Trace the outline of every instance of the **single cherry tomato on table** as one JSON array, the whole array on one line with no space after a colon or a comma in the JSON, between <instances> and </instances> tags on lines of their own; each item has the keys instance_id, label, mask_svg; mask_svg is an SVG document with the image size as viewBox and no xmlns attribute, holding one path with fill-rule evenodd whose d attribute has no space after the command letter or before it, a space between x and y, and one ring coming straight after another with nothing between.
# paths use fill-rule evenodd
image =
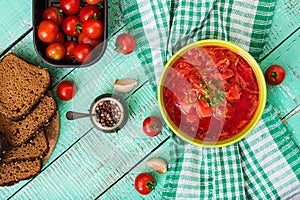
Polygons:
<instances>
[{"instance_id":1,"label":"single cherry tomato on table","mask_svg":"<svg viewBox=\"0 0 300 200\"><path fill-rule=\"evenodd\" d=\"M74 49L74 58L79 62L89 61L90 57L91 59L91 55L92 47L91 49L90 45L84 44L78 44Z\"/></svg>"},{"instance_id":2,"label":"single cherry tomato on table","mask_svg":"<svg viewBox=\"0 0 300 200\"><path fill-rule=\"evenodd\" d=\"M143 122L142 129L143 127L143 132L147 135L152 137L158 135L162 129L162 124L161 120L158 117L154 116L150 116L146 118L145 118Z\"/></svg>"},{"instance_id":3,"label":"single cherry tomato on table","mask_svg":"<svg viewBox=\"0 0 300 200\"><path fill-rule=\"evenodd\" d=\"M79 11L80 7L80 0L60 0L60 6L65 14L70 15L74 15Z\"/></svg>"},{"instance_id":4,"label":"single cherry tomato on table","mask_svg":"<svg viewBox=\"0 0 300 200\"><path fill-rule=\"evenodd\" d=\"M92 39L95 39L100 37L101 36L102 36L104 30L104 26L102 22L99 20L88 20L84 22L83 21L82 28L82 32L88 37Z\"/></svg>"},{"instance_id":5,"label":"single cherry tomato on table","mask_svg":"<svg viewBox=\"0 0 300 200\"><path fill-rule=\"evenodd\" d=\"M267 82L272 85L278 85L282 83L284 79L286 74L284 68L282 66L274 64L274 65L269 66L265 73L265 77Z\"/></svg>"},{"instance_id":6,"label":"single cherry tomato on table","mask_svg":"<svg viewBox=\"0 0 300 200\"><path fill-rule=\"evenodd\" d=\"M91 5L94 5L99 3L103 1L101 0L86 0L87 3Z\"/></svg>"},{"instance_id":7,"label":"single cherry tomato on table","mask_svg":"<svg viewBox=\"0 0 300 200\"><path fill-rule=\"evenodd\" d=\"M62 60L65 56L65 50L64 46L61 43L57 42L53 42L55 43L51 43L48 47L47 45L46 52L46 56L51 59L57 61Z\"/></svg>"},{"instance_id":8,"label":"single cherry tomato on table","mask_svg":"<svg viewBox=\"0 0 300 200\"><path fill-rule=\"evenodd\" d=\"M88 5L84 6L80 11L79 14L79 18L81 22L84 22L88 20L95 19L100 19L101 15L100 11L96 6L92 5Z\"/></svg>"},{"instance_id":9,"label":"single cherry tomato on table","mask_svg":"<svg viewBox=\"0 0 300 200\"><path fill-rule=\"evenodd\" d=\"M148 194L154 189L155 185L155 181L153 177L153 176L148 173L140 173L135 179L134 185L137 192L138 192L143 195L147 195Z\"/></svg>"},{"instance_id":10,"label":"single cherry tomato on table","mask_svg":"<svg viewBox=\"0 0 300 200\"><path fill-rule=\"evenodd\" d=\"M38 29L38 36L40 40L44 42L49 43L53 42L53 41L56 37L58 30L58 28L56 24L51 20L44 20L39 24Z\"/></svg>"},{"instance_id":11,"label":"single cherry tomato on table","mask_svg":"<svg viewBox=\"0 0 300 200\"><path fill-rule=\"evenodd\" d=\"M80 33L78 37L78 43L81 44L88 44L93 48L94 48L102 42L102 38L100 37L95 39L91 39L87 37L84 33Z\"/></svg>"},{"instance_id":12,"label":"single cherry tomato on table","mask_svg":"<svg viewBox=\"0 0 300 200\"><path fill-rule=\"evenodd\" d=\"M53 42L58 42L62 44L64 43L65 37L63 33L61 32L63 31L58 30L56 37Z\"/></svg>"},{"instance_id":13,"label":"single cherry tomato on table","mask_svg":"<svg viewBox=\"0 0 300 200\"><path fill-rule=\"evenodd\" d=\"M76 92L76 87L72 82L68 81L64 81L60 83L57 88L57 94L60 99L66 101L71 100L74 96Z\"/></svg>"},{"instance_id":14,"label":"single cherry tomato on table","mask_svg":"<svg viewBox=\"0 0 300 200\"><path fill-rule=\"evenodd\" d=\"M80 32L81 26L79 20L76 16L68 16L63 20L62 25L62 29L64 33L72 37L78 36L78 35Z\"/></svg>"},{"instance_id":15,"label":"single cherry tomato on table","mask_svg":"<svg viewBox=\"0 0 300 200\"><path fill-rule=\"evenodd\" d=\"M65 60L70 61L72 61L74 54L74 50L77 45L78 44L74 41L68 41L64 43L64 45L66 52L65 56Z\"/></svg>"},{"instance_id":16,"label":"single cherry tomato on table","mask_svg":"<svg viewBox=\"0 0 300 200\"><path fill-rule=\"evenodd\" d=\"M59 8L55 6L49 6L51 7L47 7L44 11L42 15L42 19L44 20L48 19L54 21L58 27L62 22L63 18L63 13L62 9Z\"/></svg>"},{"instance_id":17,"label":"single cherry tomato on table","mask_svg":"<svg viewBox=\"0 0 300 200\"><path fill-rule=\"evenodd\" d=\"M116 50L121 53L124 54L129 54L133 52L136 46L136 44L135 40L131 35L127 33L123 33L118 36L116 40Z\"/></svg>"}]
</instances>

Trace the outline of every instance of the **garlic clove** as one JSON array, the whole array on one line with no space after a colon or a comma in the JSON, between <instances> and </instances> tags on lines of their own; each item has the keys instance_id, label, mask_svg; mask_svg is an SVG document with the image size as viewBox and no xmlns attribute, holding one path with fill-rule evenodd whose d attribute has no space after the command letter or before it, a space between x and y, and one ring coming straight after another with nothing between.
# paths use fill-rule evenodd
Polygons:
<instances>
[{"instance_id":1,"label":"garlic clove","mask_svg":"<svg viewBox=\"0 0 300 200\"><path fill-rule=\"evenodd\" d=\"M167 172L168 164L163 159L159 158L155 158L151 159L147 161L146 160L146 165L152 169L153 169L160 173L161 174L163 174Z\"/></svg>"},{"instance_id":2,"label":"garlic clove","mask_svg":"<svg viewBox=\"0 0 300 200\"><path fill-rule=\"evenodd\" d=\"M134 89L137 85L137 80L131 79L123 79L121 80L115 80L114 83L114 88L116 91L124 93L129 92Z\"/></svg>"}]
</instances>

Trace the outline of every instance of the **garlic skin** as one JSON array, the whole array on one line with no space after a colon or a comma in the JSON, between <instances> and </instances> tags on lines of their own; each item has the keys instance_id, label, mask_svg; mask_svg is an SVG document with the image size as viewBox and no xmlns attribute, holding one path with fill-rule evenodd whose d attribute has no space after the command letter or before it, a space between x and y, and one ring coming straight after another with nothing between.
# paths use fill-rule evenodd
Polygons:
<instances>
[{"instance_id":1,"label":"garlic skin","mask_svg":"<svg viewBox=\"0 0 300 200\"><path fill-rule=\"evenodd\" d=\"M166 173L168 168L168 164L163 159L159 158L155 158L151 159L147 161L146 160L146 165L152 169L156 170L158 173L162 174Z\"/></svg>"},{"instance_id":2,"label":"garlic skin","mask_svg":"<svg viewBox=\"0 0 300 200\"><path fill-rule=\"evenodd\" d=\"M137 85L137 80L131 79L124 79L118 80L118 79L114 81L114 87L115 91L116 91L124 93L129 92L134 89Z\"/></svg>"}]
</instances>

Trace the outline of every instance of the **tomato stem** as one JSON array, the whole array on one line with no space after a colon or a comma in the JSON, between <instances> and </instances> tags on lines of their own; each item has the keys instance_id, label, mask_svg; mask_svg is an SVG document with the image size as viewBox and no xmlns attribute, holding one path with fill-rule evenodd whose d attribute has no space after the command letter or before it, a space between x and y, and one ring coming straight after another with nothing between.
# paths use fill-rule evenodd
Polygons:
<instances>
[{"instance_id":1,"label":"tomato stem","mask_svg":"<svg viewBox=\"0 0 300 200\"><path fill-rule=\"evenodd\" d=\"M97 4L97 5L99 8L100 9L104 8L103 7L102 1Z\"/></svg>"},{"instance_id":2,"label":"tomato stem","mask_svg":"<svg viewBox=\"0 0 300 200\"><path fill-rule=\"evenodd\" d=\"M153 190L155 186L155 182L153 181L151 181L149 180L146 185L147 189L149 190Z\"/></svg>"},{"instance_id":3,"label":"tomato stem","mask_svg":"<svg viewBox=\"0 0 300 200\"><path fill-rule=\"evenodd\" d=\"M76 24L75 28L74 33L79 32L77 33L81 33L82 27L82 23L77 23L79 24Z\"/></svg>"},{"instance_id":4,"label":"tomato stem","mask_svg":"<svg viewBox=\"0 0 300 200\"><path fill-rule=\"evenodd\" d=\"M155 123L150 126L151 128L152 129L156 131L160 130L159 129L159 127L157 123Z\"/></svg>"},{"instance_id":5,"label":"tomato stem","mask_svg":"<svg viewBox=\"0 0 300 200\"><path fill-rule=\"evenodd\" d=\"M122 45L120 43L116 43L115 51L116 50L118 52L123 53L124 52L122 48Z\"/></svg>"},{"instance_id":6,"label":"tomato stem","mask_svg":"<svg viewBox=\"0 0 300 200\"><path fill-rule=\"evenodd\" d=\"M95 20L99 19L97 18L97 14L95 12L94 15L90 18Z\"/></svg>"},{"instance_id":7,"label":"tomato stem","mask_svg":"<svg viewBox=\"0 0 300 200\"><path fill-rule=\"evenodd\" d=\"M61 9L59 9L56 11L57 13L60 20L63 15L63 10Z\"/></svg>"},{"instance_id":8,"label":"tomato stem","mask_svg":"<svg viewBox=\"0 0 300 200\"><path fill-rule=\"evenodd\" d=\"M277 81L278 74L277 73L273 71L273 73L272 71L270 77L276 80L274 81Z\"/></svg>"}]
</instances>

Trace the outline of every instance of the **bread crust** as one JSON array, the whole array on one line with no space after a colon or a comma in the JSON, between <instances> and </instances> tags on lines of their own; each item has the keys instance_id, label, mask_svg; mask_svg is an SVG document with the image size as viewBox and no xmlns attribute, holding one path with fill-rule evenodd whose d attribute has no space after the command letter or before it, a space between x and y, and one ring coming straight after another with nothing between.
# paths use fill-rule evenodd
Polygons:
<instances>
[{"instance_id":1,"label":"bread crust","mask_svg":"<svg viewBox=\"0 0 300 200\"><path fill-rule=\"evenodd\" d=\"M27 167L30 164L34 165L31 167L38 167L33 171L34 170L29 170L34 173L30 174L29 175L24 172L23 175L25 174L26 176L23 177L19 176L16 179L5 182L1 176L0 177L0 186L10 186L15 184L23 180L25 180L30 179L34 177L40 173L42 168L42 160L40 159L36 159L38 160L30 161L23 161L7 164L4 163L0 165L0 171L2 174L2 176L4 171L5 173L6 168L10 166L17 165L21 165L25 163ZM37 166L34 166L35 165Z\"/></svg>"},{"instance_id":2,"label":"bread crust","mask_svg":"<svg viewBox=\"0 0 300 200\"><path fill-rule=\"evenodd\" d=\"M10 53L4 57L0 63L0 78L3 82L0 86L0 113L10 119L14 121L19 121L26 117L31 111L39 102L40 99L45 95L51 84L51 78L49 73L47 69L35 66L16 56L12 53ZM42 88L39 87L39 90L34 90L28 91L29 86L26 91L22 92L22 91L18 86L20 95L18 97L14 96L15 97L6 97L8 91L2 91L1 93L1 89L8 87L7 86L11 87L18 79L25 80L31 78L32 80L36 79L36 74L43 74L43 81ZM28 73L32 75L31 77L25 77L22 73L24 69L23 68L29 69L35 71L35 75L30 72ZM17 76L8 73L13 70L7 70L8 65L14 65L10 63L14 63L16 66L10 67L18 72L19 77L14 77ZM16 106L18 103L25 106L19 106L16 108L12 108L12 106ZM22 104L21 99L25 99L26 103ZM26 94L33 98L26 98ZM3 73L7 72L8 74ZM19 84L25 83L24 82Z\"/></svg>"},{"instance_id":3,"label":"bread crust","mask_svg":"<svg viewBox=\"0 0 300 200\"><path fill-rule=\"evenodd\" d=\"M51 119L55 116L57 109L57 105L50 91L49 91L45 97L43 97L47 99L42 99L39 105L23 120L18 122L14 122L2 116L0 116L0 128L5 136L10 146L15 147L22 145L24 143L28 142L37 132L40 128L47 125ZM47 104L47 100L50 101L48 99L52 100L51 101L51 105L54 107L49 109L51 109L51 113L47 113L48 117L44 116L45 119L38 124L36 123L37 121L32 122L38 114L39 113L38 109L42 110L43 109L47 108L48 110ZM21 134L22 132L24 138L17 139L16 137ZM24 136L24 132L26 132L27 136ZM25 125L29 127L25 128L24 127Z\"/></svg>"},{"instance_id":4,"label":"bread crust","mask_svg":"<svg viewBox=\"0 0 300 200\"><path fill-rule=\"evenodd\" d=\"M37 159L42 158L47 155L47 154L49 150L49 143L45 133L44 127L39 130L39 133L32 139L28 142L23 144L19 147L14 147L7 150L4 155L2 159L2 163L6 163L7 164L12 163L18 161L24 161L29 160L33 161ZM33 150L37 150L35 146L34 148L34 144L39 141L43 143L44 144L45 142L45 147L44 145L41 147L45 149L40 149L36 152L37 151L33 152ZM11 154L13 154L20 153L19 150L23 151L23 154L16 156L12 159ZM31 151L30 156L28 155L24 155L24 152L28 152L29 148ZM43 150L43 153L39 152L39 150Z\"/></svg>"}]
</instances>

